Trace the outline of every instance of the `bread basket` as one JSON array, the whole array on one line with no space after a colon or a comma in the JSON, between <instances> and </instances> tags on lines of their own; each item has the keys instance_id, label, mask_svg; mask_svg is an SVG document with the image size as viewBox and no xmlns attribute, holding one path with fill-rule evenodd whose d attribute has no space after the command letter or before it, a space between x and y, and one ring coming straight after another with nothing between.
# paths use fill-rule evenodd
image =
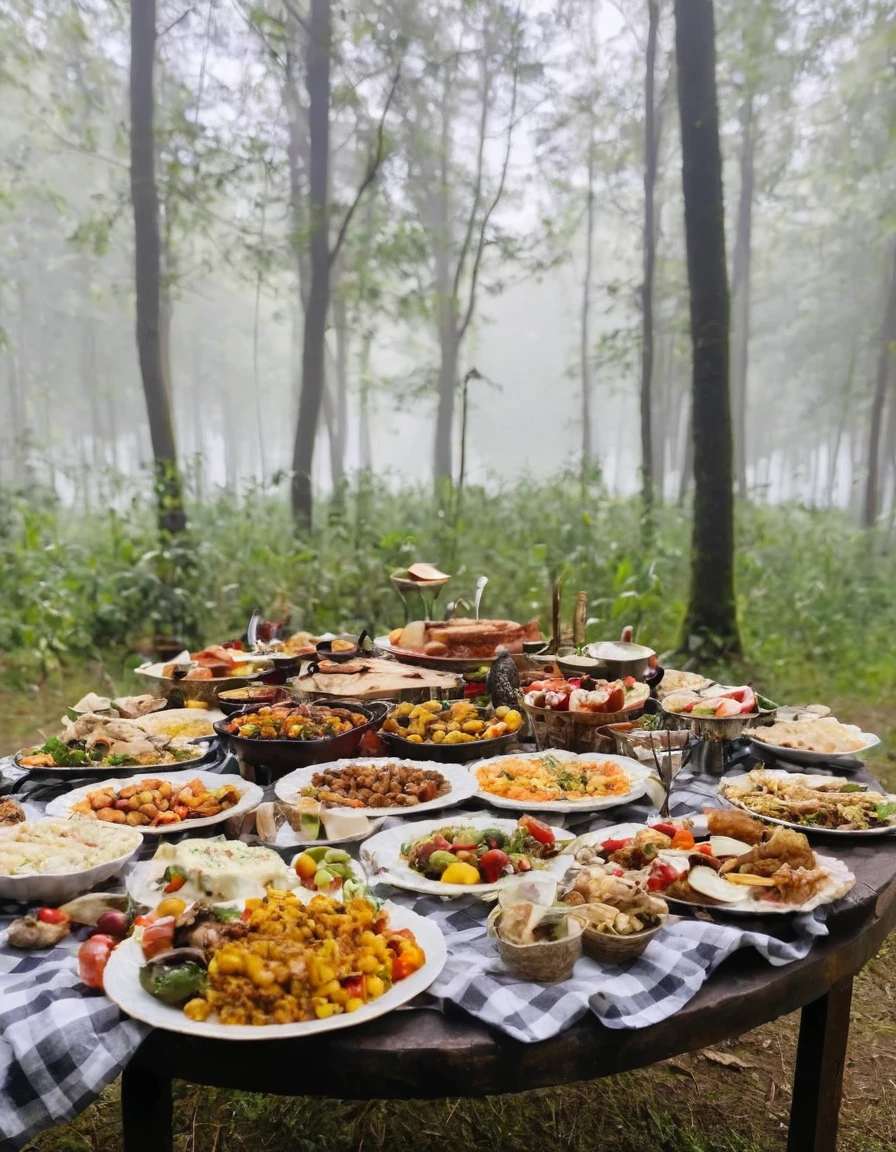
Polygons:
<instances>
[{"instance_id":1,"label":"bread basket","mask_svg":"<svg viewBox=\"0 0 896 1152\"><path fill-rule=\"evenodd\" d=\"M638 718L644 711L644 705L614 713L557 711L533 705L528 705L521 699L519 707L529 719L537 750L542 751L554 748L581 754L607 754L615 752L615 741L604 730L608 725Z\"/></svg>"}]
</instances>

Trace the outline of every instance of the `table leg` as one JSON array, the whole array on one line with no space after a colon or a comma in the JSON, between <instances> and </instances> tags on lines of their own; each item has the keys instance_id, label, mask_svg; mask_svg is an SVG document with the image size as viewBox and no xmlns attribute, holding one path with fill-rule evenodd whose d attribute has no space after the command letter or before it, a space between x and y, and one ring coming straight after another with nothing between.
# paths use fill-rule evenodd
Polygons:
<instances>
[{"instance_id":1,"label":"table leg","mask_svg":"<svg viewBox=\"0 0 896 1152\"><path fill-rule=\"evenodd\" d=\"M123 1071L121 1091L121 1107L123 1130L123 1152L172 1152L173 1145L172 1126L173 1115L172 1084L170 1078L133 1063Z\"/></svg>"},{"instance_id":2,"label":"table leg","mask_svg":"<svg viewBox=\"0 0 896 1152\"><path fill-rule=\"evenodd\" d=\"M843 1074L849 1033L851 1000L853 980L849 977L833 985L827 994L802 1008L790 1117L787 1152L836 1152L838 1123L841 1099Z\"/></svg>"}]
</instances>

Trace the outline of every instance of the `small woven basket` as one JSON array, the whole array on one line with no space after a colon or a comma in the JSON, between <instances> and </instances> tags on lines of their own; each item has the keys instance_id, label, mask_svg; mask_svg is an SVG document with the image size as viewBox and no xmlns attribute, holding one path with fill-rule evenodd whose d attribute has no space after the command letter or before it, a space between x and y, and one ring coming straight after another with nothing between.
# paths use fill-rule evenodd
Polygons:
<instances>
[{"instance_id":1,"label":"small woven basket","mask_svg":"<svg viewBox=\"0 0 896 1152\"><path fill-rule=\"evenodd\" d=\"M637 718L645 711L642 707L614 713L604 713L556 711L523 703L519 706L528 717L538 752L554 748L581 754L611 754L615 752L615 741L604 730L607 725Z\"/></svg>"}]
</instances>

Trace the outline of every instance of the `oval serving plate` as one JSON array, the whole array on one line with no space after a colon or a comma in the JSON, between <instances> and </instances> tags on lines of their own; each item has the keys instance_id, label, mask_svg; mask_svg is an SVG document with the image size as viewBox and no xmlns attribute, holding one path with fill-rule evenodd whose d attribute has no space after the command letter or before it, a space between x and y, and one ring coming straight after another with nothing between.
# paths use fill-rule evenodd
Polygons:
<instances>
[{"instance_id":1,"label":"oval serving plate","mask_svg":"<svg viewBox=\"0 0 896 1152\"><path fill-rule=\"evenodd\" d=\"M875 734L860 732L867 742L861 747L847 752L835 753L821 752L777 746L763 740L755 733L751 732L749 738L754 747L765 753L769 753L782 760L798 764L813 765L832 764L836 767L837 761L842 759L848 761L867 752L880 745L881 739ZM761 733L761 728L755 731Z\"/></svg>"},{"instance_id":2,"label":"oval serving plate","mask_svg":"<svg viewBox=\"0 0 896 1152\"><path fill-rule=\"evenodd\" d=\"M274 1025L225 1025L214 1019L194 1021L186 1017L181 1009L167 1005L145 991L139 983L139 973L144 961L140 943L134 938L126 940L113 951L104 973L104 990L107 996L131 1017L153 1026L184 1034L226 1040L262 1040L298 1038L363 1024L407 1003L426 990L443 969L447 956L445 941L437 924L404 907L386 902L392 928L410 928L427 957L423 967L389 989L384 995L353 1012L332 1016L326 1019Z\"/></svg>"},{"instance_id":3,"label":"oval serving plate","mask_svg":"<svg viewBox=\"0 0 896 1152\"><path fill-rule=\"evenodd\" d=\"M736 785L749 779L749 772L725 778L717 787L717 793L726 803L742 810L754 818L770 824L786 827L808 834L847 837L876 837L893 834L896 830L896 822L879 828L859 829L843 829L801 824L775 817L760 815L727 793L726 786ZM837 777L795 773L776 769L763 769L767 774L791 781L801 779L811 787L814 782L829 784ZM882 793L886 801L896 802L896 794ZM852 781L844 780L844 784L851 785Z\"/></svg>"},{"instance_id":4,"label":"oval serving plate","mask_svg":"<svg viewBox=\"0 0 896 1152\"><path fill-rule=\"evenodd\" d=\"M405 760L388 757L370 758L348 758L298 769L275 782L275 795L285 803L293 804L299 797L303 788L312 786L312 776L323 771L338 771L354 765L369 765L379 769L394 764L414 769L438 772L450 785L449 792L432 800L415 805L358 808L352 805L344 806L353 811L363 811L376 817L395 816L415 816L419 813L432 811L465 801L476 792L476 784L464 765L446 764L435 762ZM332 807L341 807L333 803Z\"/></svg>"},{"instance_id":5,"label":"oval serving plate","mask_svg":"<svg viewBox=\"0 0 896 1152\"><path fill-rule=\"evenodd\" d=\"M517 828L517 820L495 817L488 812L446 814L441 818L406 823L383 831L367 840L361 847L361 861L368 875L370 887L382 882L410 891L447 897L468 895L487 896L497 891L502 883L466 885L445 883L428 878L412 869L401 857L401 845L420 839L441 828L451 825L471 826L479 829L496 828L509 835ZM546 868L538 871L561 876L569 864L568 858L561 853L546 862ZM565 828L553 826L552 830L557 840L565 843L573 838Z\"/></svg>"},{"instance_id":6,"label":"oval serving plate","mask_svg":"<svg viewBox=\"0 0 896 1152\"><path fill-rule=\"evenodd\" d=\"M608 761L622 766L630 779L630 788L625 794L602 797L585 798L577 800L555 800L541 801L530 799L513 799L496 795L479 788L478 770L511 757L496 757L480 760L470 765L468 769L476 784L475 797L493 806L521 811L531 811L564 813L598 811L626 804L645 795L648 790L648 782L653 773L650 768L631 758L612 754L580 754L558 749L552 749L542 752L511 754L514 760L536 760L551 757L559 761L582 762Z\"/></svg>"},{"instance_id":7,"label":"oval serving plate","mask_svg":"<svg viewBox=\"0 0 896 1152\"><path fill-rule=\"evenodd\" d=\"M226 784L232 784L241 794L241 800L236 804L213 816L187 820L155 827L147 825L139 825L134 828L144 835L155 835L178 834L213 825L250 811L259 804L263 796L263 788L234 774L224 774L201 771L153 772L150 768L144 772L145 778L170 782L181 787L196 777L210 790L214 791ZM72 806L100 787L118 789L134 785L135 781L133 774L130 778L112 778L82 786L52 800L47 806L47 815L67 817L72 814Z\"/></svg>"}]
</instances>

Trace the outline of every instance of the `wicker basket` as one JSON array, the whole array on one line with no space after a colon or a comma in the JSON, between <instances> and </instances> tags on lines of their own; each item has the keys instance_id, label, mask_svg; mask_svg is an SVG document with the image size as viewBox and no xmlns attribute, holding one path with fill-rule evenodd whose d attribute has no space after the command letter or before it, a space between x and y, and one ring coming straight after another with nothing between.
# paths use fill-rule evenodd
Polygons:
<instances>
[{"instance_id":1,"label":"wicker basket","mask_svg":"<svg viewBox=\"0 0 896 1152\"><path fill-rule=\"evenodd\" d=\"M520 702L520 707L528 717L538 752L554 748L584 754L611 754L615 752L615 743L612 737L602 730L608 725L638 718L645 709L641 707L615 713L604 713L557 711Z\"/></svg>"}]
</instances>

